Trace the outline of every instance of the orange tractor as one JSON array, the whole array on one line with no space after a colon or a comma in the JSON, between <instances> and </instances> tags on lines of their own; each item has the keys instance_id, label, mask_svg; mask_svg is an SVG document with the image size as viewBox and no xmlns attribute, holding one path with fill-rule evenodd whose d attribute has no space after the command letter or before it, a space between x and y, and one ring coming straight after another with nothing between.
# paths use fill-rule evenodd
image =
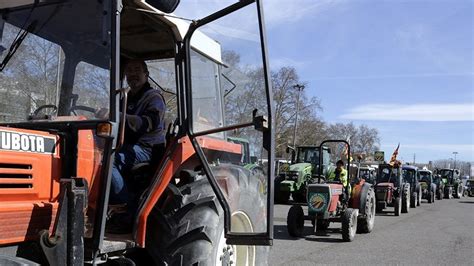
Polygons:
<instances>
[{"instance_id":1,"label":"orange tractor","mask_svg":"<svg viewBox=\"0 0 474 266\"><path fill-rule=\"evenodd\" d=\"M347 180L347 186L339 179L331 179L323 174L321 167L318 175L314 176L312 182L307 185L307 197L308 215L305 215L301 205L293 205L289 210L287 218L287 225L288 233L294 237L299 237L303 236L304 226L304 221L309 219L312 223L314 228L314 232L321 231L325 231L329 226L331 222L337 222L341 223L341 231L343 240L349 242L353 240L356 233L370 233L373 229L375 221L375 197L373 186L363 179ZM326 140L321 143L319 148L321 164L322 164L322 153L324 145L328 143L343 143L347 148L347 178L351 177L350 156L350 146L348 142L343 140ZM335 171L333 166L328 172Z\"/></svg>"},{"instance_id":2,"label":"orange tractor","mask_svg":"<svg viewBox=\"0 0 474 266\"><path fill-rule=\"evenodd\" d=\"M149 265L260 265L265 264L273 236L272 211L272 186L274 146L272 123L272 96L268 70L262 8L260 1L239 1L205 17L191 22L170 14L178 6L179 0L77 0L71 1L24 0L0 2L0 49L1 53L0 73L0 265L9 264L77 265L106 263L124 265L144 264ZM129 59L145 60L150 70L150 80L163 90L169 110L167 117L175 121L169 126L164 157L135 167L126 176L127 180L140 185L135 192L138 208L132 234L114 235L106 233L112 165L115 154L124 142L127 100L127 90L123 77L123 62ZM239 79L227 102L224 98L225 86L221 71L230 67L224 61L220 46L241 53L242 63L254 66L252 75L236 66ZM249 140L250 150L254 155L268 160L268 166L259 171L250 171L241 164L242 146L228 141L227 137L242 137ZM247 104L238 117L230 107L250 92L261 97ZM235 26L236 19L248 23L237 26L249 34L246 39L214 29Z\"/></svg>"}]
</instances>

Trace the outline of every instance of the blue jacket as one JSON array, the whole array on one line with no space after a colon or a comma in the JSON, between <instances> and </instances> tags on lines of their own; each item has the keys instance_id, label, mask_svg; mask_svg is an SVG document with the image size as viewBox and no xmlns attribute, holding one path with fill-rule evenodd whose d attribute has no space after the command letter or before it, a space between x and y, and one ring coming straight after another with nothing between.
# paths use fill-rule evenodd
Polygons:
<instances>
[{"instance_id":1,"label":"blue jacket","mask_svg":"<svg viewBox=\"0 0 474 266\"><path fill-rule=\"evenodd\" d=\"M135 95L129 97L127 106L127 110L125 134L125 143L133 145L139 145L146 148L150 148L157 144L165 144L165 131L164 118L166 110L166 105L164 99L159 90L152 88L149 83L146 83L140 91Z\"/></svg>"}]
</instances>

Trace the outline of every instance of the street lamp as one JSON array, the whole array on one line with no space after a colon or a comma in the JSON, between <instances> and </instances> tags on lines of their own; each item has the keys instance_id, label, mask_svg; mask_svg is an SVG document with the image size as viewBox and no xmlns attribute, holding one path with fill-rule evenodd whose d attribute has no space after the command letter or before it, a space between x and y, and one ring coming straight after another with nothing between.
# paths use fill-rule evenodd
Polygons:
<instances>
[{"instance_id":1,"label":"street lamp","mask_svg":"<svg viewBox=\"0 0 474 266\"><path fill-rule=\"evenodd\" d=\"M293 148L297 147L296 146L296 142L297 126L298 121L299 103L300 95L303 90L306 87L303 85L297 84L292 87L298 90L297 96L296 109L295 120L293 136Z\"/></svg>"},{"instance_id":2,"label":"street lamp","mask_svg":"<svg viewBox=\"0 0 474 266\"><path fill-rule=\"evenodd\" d=\"M455 151L454 153L453 151L454 157L454 165L453 169L456 169L456 155L459 153Z\"/></svg>"}]
</instances>

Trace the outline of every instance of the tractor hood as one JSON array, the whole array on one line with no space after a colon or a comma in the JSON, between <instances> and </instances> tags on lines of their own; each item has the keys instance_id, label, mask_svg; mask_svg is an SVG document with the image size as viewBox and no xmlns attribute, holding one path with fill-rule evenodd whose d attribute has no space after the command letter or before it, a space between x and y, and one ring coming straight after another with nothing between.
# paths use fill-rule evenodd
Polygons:
<instances>
[{"instance_id":1,"label":"tractor hood","mask_svg":"<svg viewBox=\"0 0 474 266\"><path fill-rule=\"evenodd\" d=\"M300 175L304 173L304 174L308 173L310 174L312 169L312 165L309 163L296 163L298 164L294 164L289 167L289 171L298 172L300 173Z\"/></svg>"}]
</instances>

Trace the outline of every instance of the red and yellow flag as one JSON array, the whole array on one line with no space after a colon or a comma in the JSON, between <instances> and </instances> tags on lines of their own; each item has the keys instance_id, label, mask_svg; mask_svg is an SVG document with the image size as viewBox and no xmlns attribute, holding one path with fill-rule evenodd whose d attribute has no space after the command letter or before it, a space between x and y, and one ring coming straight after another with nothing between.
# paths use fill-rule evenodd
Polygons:
<instances>
[{"instance_id":1,"label":"red and yellow flag","mask_svg":"<svg viewBox=\"0 0 474 266\"><path fill-rule=\"evenodd\" d=\"M392 155L389 163L391 166L395 166L395 164L400 164L400 161L397 160L398 150L399 150L400 142L397 147L394 151Z\"/></svg>"}]
</instances>

